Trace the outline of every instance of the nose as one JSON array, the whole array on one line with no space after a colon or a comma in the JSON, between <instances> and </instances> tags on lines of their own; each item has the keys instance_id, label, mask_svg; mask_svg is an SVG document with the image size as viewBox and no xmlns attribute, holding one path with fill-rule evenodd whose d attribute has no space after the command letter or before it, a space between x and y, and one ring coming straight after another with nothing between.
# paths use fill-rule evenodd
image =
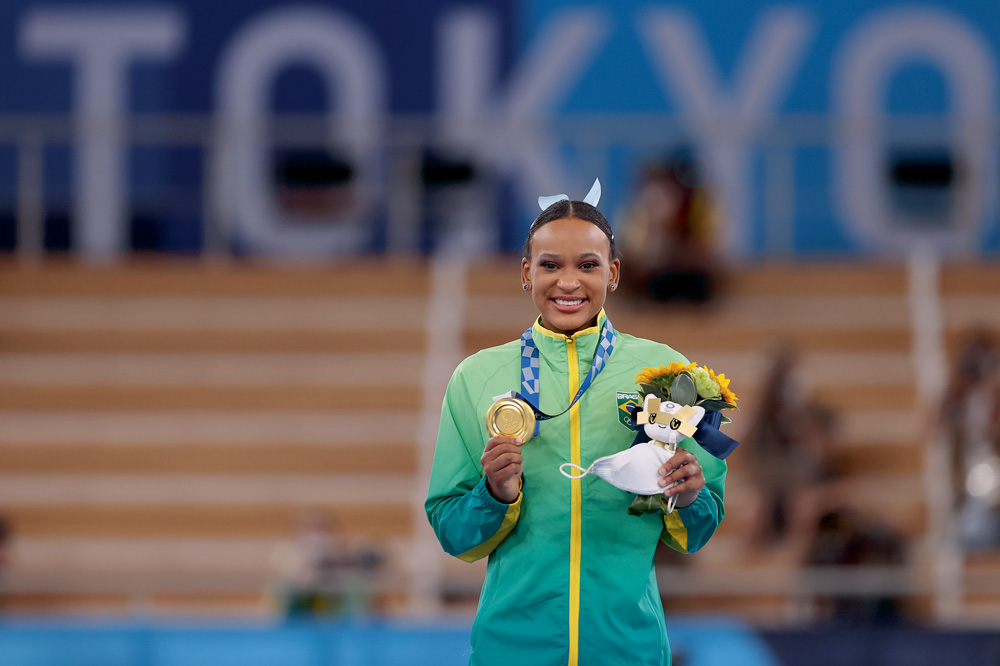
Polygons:
<instances>
[{"instance_id":1,"label":"nose","mask_svg":"<svg viewBox=\"0 0 1000 666\"><path fill-rule=\"evenodd\" d=\"M580 282L578 278L571 274L560 276L557 285L559 289L565 292L572 292L579 288Z\"/></svg>"}]
</instances>

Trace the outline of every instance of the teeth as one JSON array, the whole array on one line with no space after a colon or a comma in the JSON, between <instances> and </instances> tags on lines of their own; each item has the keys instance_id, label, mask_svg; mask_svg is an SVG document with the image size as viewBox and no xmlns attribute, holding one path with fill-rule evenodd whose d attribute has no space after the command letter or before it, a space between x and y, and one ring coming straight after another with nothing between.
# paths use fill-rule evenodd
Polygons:
<instances>
[{"instance_id":1,"label":"teeth","mask_svg":"<svg viewBox=\"0 0 1000 666\"><path fill-rule=\"evenodd\" d=\"M583 299L570 300L562 299L555 299L555 301L558 305L565 306L574 306L582 304Z\"/></svg>"}]
</instances>

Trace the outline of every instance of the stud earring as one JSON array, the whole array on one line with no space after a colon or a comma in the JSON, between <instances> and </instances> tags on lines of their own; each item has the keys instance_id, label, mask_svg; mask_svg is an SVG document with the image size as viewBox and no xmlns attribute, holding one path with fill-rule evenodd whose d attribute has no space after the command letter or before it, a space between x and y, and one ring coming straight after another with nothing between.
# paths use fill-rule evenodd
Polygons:
<instances>
[{"instance_id":1,"label":"stud earring","mask_svg":"<svg viewBox=\"0 0 1000 666\"><path fill-rule=\"evenodd\" d=\"M530 289L530 285L528 284L524 284L523 283L522 288L524 291L528 291Z\"/></svg>"},{"instance_id":2,"label":"stud earring","mask_svg":"<svg viewBox=\"0 0 1000 666\"><path fill-rule=\"evenodd\" d=\"M614 292L617 287L617 285L613 283L609 285L609 290Z\"/></svg>"}]
</instances>

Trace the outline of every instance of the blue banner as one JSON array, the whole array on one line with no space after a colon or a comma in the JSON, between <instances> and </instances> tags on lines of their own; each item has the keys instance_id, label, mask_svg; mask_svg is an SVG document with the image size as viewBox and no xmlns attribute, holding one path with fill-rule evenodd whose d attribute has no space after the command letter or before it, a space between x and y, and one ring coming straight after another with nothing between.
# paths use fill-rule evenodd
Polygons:
<instances>
[{"instance_id":1,"label":"blue banner","mask_svg":"<svg viewBox=\"0 0 1000 666\"><path fill-rule=\"evenodd\" d=\"M997 134L1000 39L1000 4L986 0L928 3L850 1L708 3L685 0L663 3L617 0L583 4L566 0L525 1L521 16L519 54L574 22L584 27L573 51L577 65L565 67L568 84L560 94L555 112L566 118L579 114L670 114L672 124L649 128L605 173L609 201L626 197L650 164L661 164L677 154L695 157L724 212L723 243L738 254L796 253L802 255L905 251L917 243L960 252L1000 249L997 208Z\"/></svg>"},{"instance_id":2,"label":"blue banner","mask_svg":"<svg viewBox=\"0 0 1000 666\"><path fill-rule=\"evenodd\" d=\"M698 191L714 247L734 257L841 255L907 252L918 244L963 254L1000 250L997 119L1000 112L1000 5L992 0L919 3L885 1L733 3L539 0L462 2L458 0L286 3L275 0L140 2L8 0L0 4L0 69L5 73L0 98L0 247L16 248L34 225L44 224L45 244L100 258L136 249L195 251L209 248L251 253L331 256L371 251L440 249L451 244L474 252L515 251L535 212L538 194L581 196L596 175L605 183L602 205L620 231L634 225L646 191L667 173L673 188ZM41 222L17 207L25 191L44 189ZM135 115L163 117L167 124L132 127ZM293 119L275 129L272 115Z\"/></svg>"}]
</instances>

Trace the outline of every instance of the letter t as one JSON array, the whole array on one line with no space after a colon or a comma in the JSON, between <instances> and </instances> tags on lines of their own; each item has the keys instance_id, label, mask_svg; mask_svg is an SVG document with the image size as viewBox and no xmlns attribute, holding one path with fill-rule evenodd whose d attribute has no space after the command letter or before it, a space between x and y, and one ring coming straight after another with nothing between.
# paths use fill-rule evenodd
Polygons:
<instances>
[{"instance_id":1,"label":"letter t","mask_svg":"<svg viewBox=\"0 0 1000 666\"><path fill-rule=\"evenodd\" d=\"M20 27L20 51L28 57L37 60L66 59L75 65L75 130L77 145L74 155L73 223L78 251L91 259L110 259L120 254L126 247L127 232L125 216L127 198L123 151L122 117L128 108L127 75L129 65L139 58L166 59L175 55L181 47L186 27L181 16L175 11L159 9L141 9L135 10L43 9L29 13Z\"/></svg>"}]
</instances>

